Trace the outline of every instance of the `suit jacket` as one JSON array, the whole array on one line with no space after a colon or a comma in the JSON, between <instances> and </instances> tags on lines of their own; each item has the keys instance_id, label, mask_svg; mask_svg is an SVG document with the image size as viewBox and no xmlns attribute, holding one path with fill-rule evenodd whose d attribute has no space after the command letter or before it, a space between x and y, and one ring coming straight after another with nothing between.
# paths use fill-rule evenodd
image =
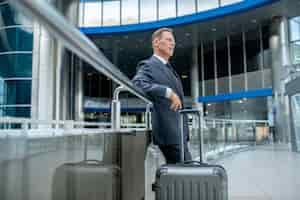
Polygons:
<instances>
[{"instance_id":1,"label":"suit jacket","mask_svg":"<svg viewBox=\"0 0 300 200\"><path fill-rule=\"evenodd\" d=\"M165 145L180 144L180 116L178 111L174 111L170 109L171 101L165 96L167 87L171 88L179 97L183 105L184 96L182 84L180 78L176 72L164 64L157 58L153 56L148 59L140 62L138 65L138 70L135 76L132 81L135 85L143 90L151 99L153 103L152 124L154 144L161 145ZM188 140L188 128L187 117L184 117L184 135L185 140Z\"/></svg>"}]
</instances>

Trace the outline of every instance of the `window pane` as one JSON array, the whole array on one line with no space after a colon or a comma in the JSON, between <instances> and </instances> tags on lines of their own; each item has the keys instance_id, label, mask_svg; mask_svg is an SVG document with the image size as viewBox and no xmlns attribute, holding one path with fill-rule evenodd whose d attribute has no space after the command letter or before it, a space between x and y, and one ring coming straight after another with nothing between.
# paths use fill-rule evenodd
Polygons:
<instances>
[{"instance_id":1,"label":"window pane","mask_svg":"<svg viewBox=\"0 0 300 200\"><path fill-rule=\"evenodd\" d=\"M3 105L4 103L4 80L0 78L0 105Z\"/></svg>"},{"instance_id":2,"label":"window pane","mask_svg":"<svg viewBox=\"0 0 300 200\"><path fill-rule=\"evenodd\" d=\"M19 81L13 80L15 81L5 81L4 86L4 105L27 104L31 104L31 82L30 80L22 81L17 80Z\"/></svg>"},{"instance_id":3,"label":"window pane","mask_svg":"<svg viewBox=\"0 0 300 200\"><path fill-rule=\"evenodd\" d=\"M203 11L219 7L219 5L218 0L198 0L198 11Z\"/></svg>"},{"instance_id":4,"label":"window pane","mask_svg":"<svg viewBox=\"0 0 300 200\"><path fill-rule=\"evenodd\" d=\"M240 33L241 34L234 35L230 37L230 42L231 60L231 67L232 75L244 73L243 56L243 49L242 34Z\"/></svg>"},{"instance_id":5,"label":"window pane","mask_svg":"<svg viewBox=\"0 0 300 200\"><path fill-rule=\"evenodd\" d=\"M244 0L221 0L221 6L229 5L230 4L237 3L242 1Z\"/></svg>"},{"instance_id":6,"label":"window pane","mask_svg":"<svg viewBox=\"0 0 300 200\"><path fill-rule=\"evenodd\" d=\"M140 13L141 17L141 22L152 21L156 21L157 19L157 7L156 0L140 0L141 5L141 9Z\"/></svg>"},{"instance_id":7,"label":"window pane","mask_svg":"<svg viewBox=\"0 0 300 200\"><path fill-rule=\"evenodd\" d=\"M290 21L290 39L291 41L300 40L300 17L295 17L297 18L292 18Z\"/></svg>"},{"instance_id":8,"label":"window pane","mask_svg":"<svg viewBox=\"0 0 300 200\"><path fill-rule=\"evenodd\" d=\"M217 69L218 75L217 73L218 78L223 77L229 76L228 75L228 55L227 42L227 38L219 40L216 43L217 52L216 50L217 61Z\"/></svg>"},{"instance_id":9,"label":"window pane","mask_svg":"<svg viewBox=\"0 0 300 200\"><path fill-rule=\"evenodd\" d=\"M122 24L129 24L138 23L138 0L122 0Z\"/></svg>"},{"instance_id":10,"label":"window pane","mask_svg":"<svg viewBox=\"0 0 300 200\"><path fill-rule=\"evenodd\" d=\"M266 69L271 68L271 60L269 45L270 32L269 28L271 27L267 26L264 26L262 27L263 47L263 68Z\"/></svg>"},{"instance_id":11,"label":"window pane","mask_svg":"<svg viewBox=\"0 0 300 200\"><path fill-rule=\"evenodd\" d=\"M102 92L100 88L102 84L101 80L101 76L98 73L94 72L87 72L86 74L85 72L84 80L86 84L84 84L85 88L84 90L85 96L92 97L103 97L100 93Z\"/></svg>"},{"instance_id":12,"label":"window pane","mask_svg":"<svg viewBox=\"0 0 300 200\"><path fill-rule=\"evenodd\" d=\"M259 70L260 60L260 41L259 30L258 28L247 32L246 33L246 48L247 66L247 72L249 72Z\"/></svg>"},{"instance_id":13,"label":"window pane","mask_svg":"<svg viewBox=\"0 0 300 200\"><path fill-rule=\"evenodd\" d=\"M14 12L12 8L7 4L4 4L0 6L0 11L1 17L3 21L1 25L2 26L7 26L16 25L16 22L14 16Z\"/></svg>"},{"instance_id":14,"label":"window pane","mask_svg":"<svg viewBox=\"0 0 300 200\"><path fill-rule=\"evenodd\" d=\"M202 72L203 74L202 69L202 65L201 67L202 63L201 52L201 48L200 44L201 44L199 41L198 52L198 69L199 85L199 90L200 88L199 93L199 94L201 97L203 93L202 88Z\"/></svg>"},{"instance_id":15,"label":"window pane","mask_svg":"<svg viewBox=\"0 0 300 200\"><path fill-rule=\"evenodd\" d=\"M27 28L25 29L21 27L17 27L19 28L13 28L3 29L1 30L2 34L1 33L0 48L0 52L17 51L32 51L33 39L32 28Z\"/></svg>"},{"instance_id":16,"label":"window pane","mask_svg":"<svg viewBox=\"0 0 300 200\"><path fill-rule=\"evenodd\" d=\"M1 78L20 77L31 77L32 75L32 55L31 53L29 54L10 54L0 55L0 76Z\"/></svg>"},{"instance_id":17,"label":"window pane","mask_svg":"<svg viewBox=\"0 0 300 200\"><path fill-rule=\"evenodd\" d=\"M101 26L101 1L92 1L90 2L85 2L84 11L84 25L87 26Z\"/></svg>"},{"instance_id":18,"label":"window pane","mask_svg":"<svg viewBox=\"0 0 300 200\"><path fill-rule=\"evenodd\" d=\"M4 116L19 117L30 117L30 115L31 107L11 107L7 108L0 108L0 116Z\"/></svg>"},{"instance_id":19,"label":"window pane","mask_svg":"<svg viewBox=\"0 0 300 200\"><path fill-rule=\"evenodd\" d=\"M176 17L176 7L175 0L159 0L159 19L163 19L168 18Z\"/></svg>"},{"instance_id":20,"label":"window pane","mask_svg":"<svg viewBox=\"0 0 300 200\"><path fill-rule=\"evenodd\" d=\"M118 0L106 0L104 1L103 2L103 25L105 26L120 25L120 1Z\"/></svg>"},{"instance_id":21,"label":"window pane","mask_svg":"<svg viewBox=\"0 0 300 200\"><path fill-rule=\"evenodd\" d=\"M211 42L207 43L209 44L205 44L203 50L204 48L204 78L205 80L214 79L214 60L213 43Z\"/></svg>"},{"instance_id":22,"label":"window pane","mask_svg":"<svg viewBox=\"0 0 300 200\"><path fill-rule=\"evenodd\" d=\"M294 64L299 64L300 62L300 41L296 41L298 42L294 42L291 44L292 62Z\"/></svg>"},{"instance_id":23,"label":"window pane","mask_svg":"<svg viewBox=\"0 0 300 200\"><path fill-rule=\"evenodd\" d=\"M178 14L179 16L183 15L187 15L190 14L195 13L195 0L186 0L184 1L178 1Z\"/></svg>"},{"instance_id":24,"label":"window pane","mask_svg":"<svg viewBox=\"0 0 300 200\"><path fill-rule=\"evenodd\" d=\"M0 14L3 21L1 25L2 26L22 25L32 25L32 20L28 17L27 16L25 17L22 13L18 12L15 12L15 11L12 7L7 4L4 4L0 6Z\"/></svg>"}]
</instances>

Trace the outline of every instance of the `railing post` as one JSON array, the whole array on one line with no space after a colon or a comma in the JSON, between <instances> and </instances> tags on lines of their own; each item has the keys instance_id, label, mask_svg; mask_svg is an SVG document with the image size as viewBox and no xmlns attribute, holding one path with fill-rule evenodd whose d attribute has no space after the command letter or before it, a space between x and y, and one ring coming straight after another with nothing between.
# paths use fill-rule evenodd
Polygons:
<instances>
[{"instance_id":1,"label":"railing post","mask_svg":"<svg viewBox=\"0 0 300 200\"><path fill-rule=\"evenodd\" d=\"M120 129L121 127L121 104L119 100L114 99L113 101L112 99L111 112L111 125L113 129Z\"/></svg>"},{"instance_id":2,"label":"railing post","mask_svg":"<svg viewBox=\"0 0 300 200\"><path fill-rule=\"evenodd\" d=\"M200 162L204 162L206 161L203 150L204 149L203 146L204 145L203 138L204 137L203 130L203 123L204 125L203 119L203 115L202 111L199 111L198 115L199 121L198 120L199 126L199 136L198 134L200 146L199 151L199 160Z\"/></svg>"},{"instance_id":3,"label":"railing post","mask_svg":"<svg viewBox=\"0 0 300 200\"><path fill-rule=\"evenodd\" d=\"M21 124L22 131L21 135L22 134L20 138L16 144L17 144L16 147L16 156L17 158L21 158L22 159L26 157L27 153L27 139L28 135L29 123L25 121L22 123Z\"/></svg>"},{"instance_id":4,"label":"railing post","mask_svg":"<svg viewBox=\"0 0 300 200\"><path fill-rule=\"evenodd\" d=\"M257 135L256 130L256 122L253 122L253 132L254 142L254 146L256 146L257 142L257 137L256 133Z\"/></svg>"},{"instance_id":5,"label":"railing post","mask_svg":"<svg viewBox=\"0 0 300 200\"><path fill-rule=\"evenodd\" d=\"M222 131L223 133L222 134L224 142L223 140L224 143L223 144L223 155L225 153L226 145L226 131L227 133L226 128L226 122L224 121L222 121Z\"/></svg>"},{"instance_id":6,"label":"railing post","mask_svg":"<svg viewBox=\"0 0 300 200\"><path fill-rule=\"evenodd\" d=\"M116 88L114 92L113 97L111 108L111 124L113 129L120 129L121 127L121 104L119 100L119 95L121 91L126 91L126 89L122 86L120 86Z\"/></svg>"},{"instance_id":7,"label":"railing post","mask_svg":"<svg viewBox=\"0 0 300 200\"><path fill-rule=\"evenodd\" d=\"M152 104L147 104L146 109L145 117L146 129L150 130L151 128L151 112L150 107L151 109Z\"/></svg>"}]
</instances>

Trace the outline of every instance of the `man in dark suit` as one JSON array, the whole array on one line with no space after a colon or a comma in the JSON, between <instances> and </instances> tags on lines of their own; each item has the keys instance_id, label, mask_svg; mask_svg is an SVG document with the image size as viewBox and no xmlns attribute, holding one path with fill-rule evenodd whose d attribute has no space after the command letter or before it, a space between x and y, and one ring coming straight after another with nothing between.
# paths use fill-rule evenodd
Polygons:
<instances>
[{"instance_id":1,"label":"man in dark suit","mask_svg":"<svg viewBox=\"0 0 300 200\"><path fill-rule=\"evenodd\" d=\"M144 91L151 99L153 103L152 122L154 144L159 146L166 159L167 163L175 163L179 162L181 157L180 152L180 143L181 145L180 136L180 116L178 110L183 108L183 102L184 96L182 84L180 78L168 61L173 54L175 46L175 41L172 29L166 28L162 28L155 31L152 36L152 40L153 56L146 60L142 61L138 64L139 70L133 79L133 83ZM184 116L184 141L185 151L184 160L191 160L191 155L188 149L187 142L189 137L188 130L187 118Z\"/></svg>"}]
</instances>

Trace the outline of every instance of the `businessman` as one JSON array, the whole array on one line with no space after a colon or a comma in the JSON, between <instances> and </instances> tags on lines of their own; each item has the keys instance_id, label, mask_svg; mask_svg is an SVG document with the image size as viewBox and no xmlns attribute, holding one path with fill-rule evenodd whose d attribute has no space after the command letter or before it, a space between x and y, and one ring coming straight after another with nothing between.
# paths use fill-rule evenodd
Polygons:
<instances>
[{"instance_id":1,"label":"businessman","mask_svg":"<svg viewBox=\"0 0 300 200\"><path fill-rule=\"evenodd\" d=\"M172 29L166 28L161 28L152 33L152 41L153 55L148 59L141 61L138 65L138 71L133 79L133 83L144 91L151 99L153 103L152 122L154 144L159 146L166 159L167 163L176 163L180 162L181 155L180 126L180 118L179 109L183 109L183 100L184 96L182 84L180 78L172 66L170 65L169 60L173 54L175 46L175 41ZM191 155L188 149L187 142L189 138L187 118L184 116L184 127L183 125L184 133L184 160L191 160Z\"/></svg>"}]
</instances>

